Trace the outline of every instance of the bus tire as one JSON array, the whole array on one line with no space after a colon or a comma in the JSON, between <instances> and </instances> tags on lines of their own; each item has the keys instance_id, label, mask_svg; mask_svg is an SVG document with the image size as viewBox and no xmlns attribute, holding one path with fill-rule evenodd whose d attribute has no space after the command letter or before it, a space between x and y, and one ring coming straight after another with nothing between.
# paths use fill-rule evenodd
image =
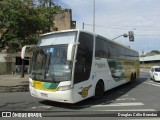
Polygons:
<instances>
[{"instance_id":1,"label":"bus tire","mask_svg":"<svg viewBox=\"0 0 160 120\"><path fill-rule=\"evenodd\" d=\"M104 93L104 84L102 80L98 81L98 83L96 84L95 93L95 98L97 99L98 97L98 99L103 97Z\"/></svg>"}]
</instances>

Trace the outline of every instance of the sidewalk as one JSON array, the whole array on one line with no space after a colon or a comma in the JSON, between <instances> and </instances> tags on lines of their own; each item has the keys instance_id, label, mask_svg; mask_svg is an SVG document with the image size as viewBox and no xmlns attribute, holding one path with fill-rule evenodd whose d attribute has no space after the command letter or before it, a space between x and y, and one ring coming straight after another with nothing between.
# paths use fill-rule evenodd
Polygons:
<instances>
[{"instance_id":1,"label":"sidewalk","mask_svg":"<svg viewBox=\"0 0 160 120\"><path fill-rule=\"evenodd\" d=\"M29 91L29 84L28 75L24 75L26 76L23 78L21 78L21 75L0 75L0 93L9 92L24 92Z\"/></svg>"}]
</instances>

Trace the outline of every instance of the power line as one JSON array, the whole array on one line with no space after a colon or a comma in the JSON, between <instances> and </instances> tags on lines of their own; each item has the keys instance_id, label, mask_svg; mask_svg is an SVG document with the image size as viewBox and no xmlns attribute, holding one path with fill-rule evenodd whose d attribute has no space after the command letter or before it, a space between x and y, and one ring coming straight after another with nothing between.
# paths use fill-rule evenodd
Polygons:
<instances>
[{"instance_id":1,"label":"power line","mask_svg":"<svg viewBox=\"0 0 160 120\"><path fill-rule=\"evenodd\" d=\"M116 29L126 30L130 30L131 29L121 28L117 28L104 26L99 25L95 25L95 27L105 28ZM89 24L85 24L83 25L94 26L90 24Z\"/></svg>"},{"instance_id":2,"label":"power line","mask_svg":"<svg viewBox=\"0 0 160 120\"><path fill-rule=\"evenodd\" d=\"M143 35L133 34L136 36L160 36L160 35Z\"/></svg>"},{"instance_id":3,"label":"power line","mask_svg":"<svg viewBox=\"0 0 160 120\"><path fill-rule=\"evenodd\" d=\"M142 26L138 25L134 26L124 25L97 25L99 26L112 27L128 27L132 28L143 27L159 27L160 29L160 25L158 26L159 25L153 26L148 26L140 25ZM85 23L85 25L90 25L93 26L91 24Z\"/></svg>"},{"instance_id":4,"label":"power line","mask_svg":"<svg viewBox=\"0 0 160 120\"><path fill-rule=\"evenodd\" d=\"M151 32L160 32L160 28L159 30L153 30L149 29L151 30L147 29L149 30L139 29L132 28L130 29L125 29L128 30L140 31ZM116 29L117 29L117 28L116 27ZM118 27L118 29L119 29L119 28Z\"/></svg>"},{"instance_id":5,"label":"power line","mask_svg":"<svg viewBox=\"0 0 160 120\"><path fill-rule=\"evenodd\" d=\"M108 26L110 27L99 25L95 25L95 27L105 28L110 29L114 29L127 30L132 30L130 29L124 28L114 27ZM149 37L158 36L156 37L160 36L160 34L155 35L157 34L133 34L136 36L141 36L139 37L143 36L147 36ZM151 32L155 31L153 32L160 32L160 30L134 30L135 32L140 31ZM94 25L90 24L83 23L83 27L85 25L91 26L94 27L92 26Z\"/></svg>"},{"instance_id":6,"label":"power line","mask_svg":"<svg viewBox=\"0 0 160 120\"><path fill-rule=\"evenodd\" d=\"M95 25L95 27L100 27L100 28L107 28L107 29L134 30L134 31L146 31L146 32L160 32L160 30L142 30L142 29L136 29L135 26L134 27L132 26L133 28L130 28L130 29L129 28L126 28L127 26L119 26L117 27L115 25L112 26L110 25L110 26L105 26L105 25ZM93 27L93 25L92 24L86 24L86 23L83 23L83 25L92 26ZM149 26L143 26L143 27L149 27ZM155 27L155 26L152 26L152 27ZM159 26L159 29L160 29L160 26ZM129 26L128 26L129 27ZM131 27L131 26L130 26ZM139 26L140 27L140 26ZM142 26L141 26L142 27ZM151 26L150 26L151 27ZM124 28L125 27L125 28Z\"/></svg>"}]
</instances>

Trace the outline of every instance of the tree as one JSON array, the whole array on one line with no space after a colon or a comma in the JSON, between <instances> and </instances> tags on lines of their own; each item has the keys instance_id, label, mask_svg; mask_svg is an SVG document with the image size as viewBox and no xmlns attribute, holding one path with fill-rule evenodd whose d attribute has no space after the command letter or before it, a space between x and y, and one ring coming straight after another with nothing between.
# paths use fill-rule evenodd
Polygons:
<instances>
[{"instance_id":1,"label":"tree","mask_svg":"<svg viewBox=\"0 0 160 120\"><path fill-rule=\"evenodd\" d=\"M151 52L156 54L160 54L160 51L156 50L152 50Z\"/></svg>"},{"instance_id":2,"label":"tree","mask_svg":"<svg viewBox=\"0 0 160 120\"><path fill-rule=\"evenodd\" d=\"M57 11L61 10L61 7L54 4L50 7L43 6L39 4L36 4L35 1L31 0L2 0L4 1L0 2L0 32L1 34L0 43L4 49L5 46L9 47L8 48L7 52L15 52L20 51L21 47L25 45L36 44L37 42L37 38L40 36L38 35L46 32L55 30L54 24L52 19L51 21L50 19L53 15L57 13ZM49 28L50 30L47 29Z\"/></svg>"},{"instance_id":3,"label":"tree","mask_svg":"<svg viewBox=\"0 0 160 120\"><path fill-rule=\"evenodd\" d=\"M45 16L49 18L47 19L50 21L47 21L51 24L53 24L53 14L54 14L58 13L56 12L62 10L60 6L57 6L54 2L53 4L52 0L38 0L37 2L37 6L39 6L41 8L47 8L48 12L49 12L48 16ZM49 32L55 30L57 29L54 27L53 28L50 26L48 26L48 28L47 32ZM55 9L52 9L53 8Z\"/></svg>"}]
</instances>

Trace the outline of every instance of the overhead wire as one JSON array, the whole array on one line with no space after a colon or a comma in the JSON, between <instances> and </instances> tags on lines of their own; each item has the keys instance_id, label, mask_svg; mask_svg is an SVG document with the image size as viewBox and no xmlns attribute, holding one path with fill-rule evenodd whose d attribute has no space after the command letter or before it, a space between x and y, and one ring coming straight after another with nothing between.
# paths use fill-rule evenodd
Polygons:
<instances>
[{"instance_id":1,"label":"overhead wire","mask_svg":"<svg viewBox=\"0 0 160 120\"><path fill-rule=\"evenodd\" d=\"M137 29L137 27L142 27L140 28L145 27L149 27L147 28L152 27L159 27L159 29L160 29L160 26L119 26L119 24L117 28L116 25L107 25L109 26L105 25L95 25L95 27L105 28L110 29L116 29L125 30L137 32L140 31L148 32L152 32L152 34L145 34L147 33L143 34L134 34L137 36L160 36L160 34L153 34L153 32L157 32L155 33L160 32L160 30L155 30L147 29L148 30L141 29ZM84 23L84 25L90 26L94 26L92 24L88 24ZM123 28L125 27L134 27L132 28Z\"/></svg>"},{"instance_id":2,"label":"overhead wire","mask_svg":"<svg viewBox=\"0 0 160 120\"><path fill-rule=\"evenodd\" d=\"M107 28L116 29L128 30L132 30L143 31L160 31L160 26L122 26L108 25L95 25L95 27ZM159 30L149 30L137 29L137 27L159 27ZM92 24L88 24L84 23L84 25L93 26Z\"/></svg>"}]
</instances>

